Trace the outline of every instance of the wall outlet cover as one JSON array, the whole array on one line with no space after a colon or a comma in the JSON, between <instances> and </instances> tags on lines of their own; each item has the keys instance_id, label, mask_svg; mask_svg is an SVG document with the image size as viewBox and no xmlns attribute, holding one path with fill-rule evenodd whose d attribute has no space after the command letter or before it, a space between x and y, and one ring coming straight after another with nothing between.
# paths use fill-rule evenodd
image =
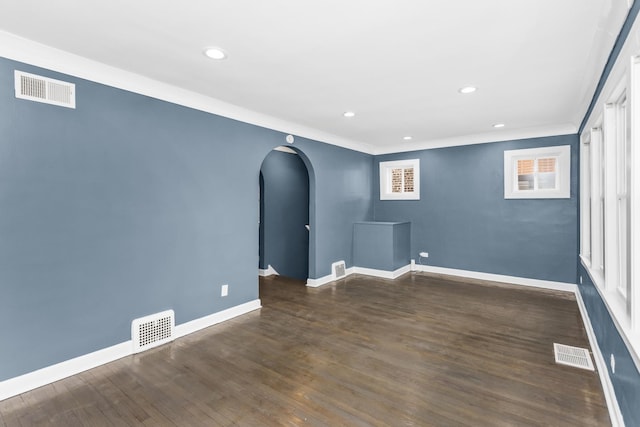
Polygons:
<instances>
[{"instance_id":1,"label":"wall outlet cover","mask_svg":"<svg viewBox=\"0 0 640 427\"><path fill-rule=\"evenodd\" d=\"M228 295L228 284L223 284L221 288L221 296L224 297Z\"/></svg>"}]
</instances>

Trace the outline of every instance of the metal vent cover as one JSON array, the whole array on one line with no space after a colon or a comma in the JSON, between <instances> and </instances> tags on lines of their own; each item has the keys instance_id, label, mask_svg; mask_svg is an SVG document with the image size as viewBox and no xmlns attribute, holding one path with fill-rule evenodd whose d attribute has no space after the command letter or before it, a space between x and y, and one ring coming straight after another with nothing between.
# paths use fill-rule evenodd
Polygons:
<instances>
[{"instance_id":1,"label":"metal vent cover","mask_svg":"<svg viewBox=\"0 0 640 427\"><path fill-rule=\"evenodd\" d=\"M555 363L561 364L593 371L594 367L588 349L587 349L555 343L554 342Z\"/></svg>"},{"instance_id":2,"label":"metal vent cover","mask_svg":"<svg viewBox=\"0 0 640 427\"><path fill-rule=\"evenodd\" d=\"M15 70L15 94L16 98L71 108L75 108L76 104L75 97L75 86L74 84Z\"/></svg>"},{"instance_id":3,"label":"metal vent cover","mask_svg":"<svg viewBox=\"0 0 640 427\"><path fill-rule=\"evenodd\" d=\"M346 268L345 261L339 261L332 264L332 268L334 279L338 279L342 278L346 276Z\"/></svg>"},{"instance_id":4,"label":"metal vent cover","mask_svg":"<svg viewBox=\"0 0 640 427\"><path fill-rule=\"evenodd\" d=\"M175 318L173 309L132 320L132 332L133 352L137 353L163 344L172 341L174 338Z\"/></svg>"}]
</instances>

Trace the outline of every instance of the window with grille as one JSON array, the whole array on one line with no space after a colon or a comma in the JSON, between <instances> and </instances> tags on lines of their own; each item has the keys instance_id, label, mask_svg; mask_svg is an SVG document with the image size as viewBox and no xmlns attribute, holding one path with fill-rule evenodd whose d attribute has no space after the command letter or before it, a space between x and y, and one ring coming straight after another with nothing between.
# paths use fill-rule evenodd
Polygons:
<instances>
[{"instance_id":1,"label":"window with grille","mask_svg":"<svg viewBox=\"0 0 640 427\"><path fill-rule=\"evenodd\" d=\"M380 162L380 200L419 200L420 196L419 189L420 178L419 171L419 159L404 160L384 162Z\"/></svg>"},{"instance_id":2,"label":"window with grille","mask_svg":"<svg viewBox=\"0 0 640 427\"><path fill-rule=\"evenodd\" d=\"M570 146L564 146L517 150L509 150L504 152L505 186L505 198L570 198Z\"/></svg>"}]
</instances>

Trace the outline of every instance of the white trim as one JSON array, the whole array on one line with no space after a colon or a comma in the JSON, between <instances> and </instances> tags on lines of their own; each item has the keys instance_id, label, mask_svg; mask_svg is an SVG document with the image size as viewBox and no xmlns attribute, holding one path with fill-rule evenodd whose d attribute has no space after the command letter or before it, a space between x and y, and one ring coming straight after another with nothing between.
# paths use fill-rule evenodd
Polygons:
<instances>
[{"instance_id":1,"label":"white trim","mask_svg":"<svg viewBox=\"0 0 640 427\"><path fill-rule=\"evenodd\" d=\"M640 372L640 355L634 344L634 341L640 343L640 336L634 335L630 328L630 325L627 319L618 317L613 314L617 312L615 307L612 303L616 301L612 298L607 297L606 292L602 284L604 280L603 276L597 272L592 272L586 263L581 259L583 265L592 282L607 310L612 320L628 351L629 352L637 370Z\"/></svg>"},{"instance_id":2,"label":"white trim","mask_svg":"<svg viewBox=\"0 0 640 427\"><path fill-rule=\"evenodd\" d=\"M35 42L5 31L0 31L0 56L6 58L92 81L98 83L140 94L198 110L230 118L270 129L369 154L376 155L505 141L571 134L575 134L579 130L575 124L567 123L558 125L534 127L517 130L506 130L401 144L391 144L380 147L331 134L309 127L250 110L173 86L142 76L39 43Z\"/></svg>"},{"instance_id":3,"label":"white trim","mask_svg":"<svg viewBox=\"0 0 640 427\"><path fill-rule=\"evenodd\" d=\"M632 219L630 232L631 274L631 283L629 301L631 309L630 314L631 329L640 335L640 226L637 219L640 218L640 173L638 170L640 163L640 56L634 56L631 61L630 70L630 84L629 93L631 104L631 172L630 187L631 219Z\"/></svg>"},{"instance_id":4,"label":"white trim","mask_svg":"<svg viewBox=\"0 0 640 427\"><path fill-rule=\"evenodd\" d=\"M176 339L228 320L261 308L261 303L260 299L256 299L203 317L179 325L175 327L175 331Z\"/></svg>"},{"instance_id":5,"label":"white trim","mask_svg":"<svg viewBox=\"0 0 640 427\"><path fill-rule=\"evenodd\" d=\"M596 336L591 323L589 315L579 290L576 290L575 294L577 302L592 351L604 394L612 425L612 427L624 427L624 420L618 402L605 360L599 347Z\"/></svg>"},{"instance_id":6,"label":"white trim","mask_svg":"<svg viewBox=\"0 0 640 427\"><path fill-rule=\"evenodd\" d=\"M127 356L132 354L133 345L131 340L65 361L16 377L0 382L0 401L46 385L57 381Z\"/></svg>"},{"instance_id":7,"label":"white trim","mask_svg":"<svg viewBox=\"0 0 640 427\"><path fill-rule=\"evenodd\" d=\"M568 144L561 146L557 146L539 147L526 149L508 150L504 150L504 199L529 199L570 198L570 186L571 148ZM543 157L550 157L556 159L556 188L552 189L540 189L535 187L529 190L521 190L518 188L517 165L518 160L536 160ZM537 171L533 174L537 176Z\"/></svg>"},{"instance_id":8,"label":"white trim","mask_svg":"<svg viewBox=\"0 0 640 427\"><path fill-rule=\"evenodd\" d=\"M259 276L264 277L274 275L279 275L279 273L269 264L267 269L258 269L258 272Z\"/></svg>"},{"instance_id":9,"label":"white trim","mask_svg":"<svg viewBox=\"0 0 640 427\"><path fill-rule=\"evenodd\" d=\"M494 132L468 135L449 138L431 140L389 145L375 148L371 154L378 155L427 150L441 148L480 144L496 142L509 141L537 138L562 135L571 135L577 133L578 127L574 124L560 124L562 125L544 126L510 131L504 130Z\"/></svg>"},{"instance_id":10,"label":"white trim","mask_svg":"<svg viewBox=\"0 0 640 427\"><path fill-rule=\"evenodd\" d=\"M333 273L316 279L308 278L307 281L306 286L316 288L314 287L319 287L332 282L336 280L335 279Z\"/></svg>"},{"instance_id":11,"label":"white trim","mask_svg":"<svg viewBox=\"0 0 640 427\"><path fill-rule=\"evenodd\" d=\"M455 269L425 265L416 265L416 270L421 271L439 274L449 275L475 279L527 286L561 291L574 292L577 290L577 285L572 283L560 282L503 275Z\"/></svg>"},{"instance_id":12,"label":"white trim","mask_svg":"<svg viewBox=\"0 0 640 427\"><path fill-rule=\"evenodd\" d=\"M273 149L275 151L277 151L292 154L297 155L298 153L294 150L286 146L278 146Z\"/></svg>"},{"instance_id":13,"label":"white trim","mask_svg":"<svg viewBox=\"0 0 640 427\"><path fill-rule=\"evenodd\" d=\"M420 159L404 159L393 161L383 161L379 162L379 170L380 192L379 196L380 200L420 200ZM413 169L413 191L409 192L405 192L403 188L401 193L394 193L391 188L392 184L392 178L391 173L393 169L403 169L403 187L404 185L404 169Z\"/></svg>"},{"instance_id":14,"label":"white trim","mask_svg":"<svg viewBox=\"0 0 640 427\"><path fill-rule=\"evenodd\" d=\"M411 271L411 265L409 264L393 271L382 270L360 267L354 267L354 273L359 274L377 277L389 279L395 279Z\"/></svg>"},{"instance_id":15,"label":"white trim","mask_svg":"<svg viewBox=\"0 0 640 427\"><path fill-rule=\"evenodd\" d=\"M68 360L0 382L0 401L26 392L114 361L133 354L133 341L128 341ZM174 331L176 339L205 328L247 313L261 307L260 299L251 301L177 326Z\"/></svg>"},{"instance_id":16,"label":"white trim","mask_svg":"<svg viewBox=\"0 0 640 427\"><path fill-rule=\"evenodd\" d=\"M260 113L193 92L95 61L18 36L4 31L0 31L0 56L95 82L113 87L148 96L175 104L233 119L289 134L293 134L306 138L370 154L373 154L373 147L368 144L338 136L309 127Z\"/></svg>"},{"instance_id":17,"label":"white trim","mask_svg":"<svg viewBox=\"0 0 640 427\"><path fill-rule=\"evenodd\" d=\"M339 279L336 279L333 273L333 267L332 269L332 273L326 276L316 279L308 278L305 286L314 288L322 286L333 282L337 280L343 279L353 274L354 274L354 267L350 267L345 269L345 276Z\"/></svg>"}]
</instances>

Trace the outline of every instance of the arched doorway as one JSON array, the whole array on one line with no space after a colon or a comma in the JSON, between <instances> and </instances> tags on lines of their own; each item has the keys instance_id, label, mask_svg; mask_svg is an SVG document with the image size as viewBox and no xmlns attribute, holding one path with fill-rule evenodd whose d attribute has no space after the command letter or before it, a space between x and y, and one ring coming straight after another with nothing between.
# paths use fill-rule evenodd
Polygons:
<instances>
[{"instance_id":1,"label":"arched doorway","mask_svg":"<svg viewBox=\"0 0 640 427\"><path fill-rule=\"evenodd\" d=\"M259 238L259 270L262 275L276 274L306 281L309 276L310 216L310 174L304 160L298 151L282 146L271 151L263 161L260 172L260 215Z\"/></svg>"}]
</instances>

